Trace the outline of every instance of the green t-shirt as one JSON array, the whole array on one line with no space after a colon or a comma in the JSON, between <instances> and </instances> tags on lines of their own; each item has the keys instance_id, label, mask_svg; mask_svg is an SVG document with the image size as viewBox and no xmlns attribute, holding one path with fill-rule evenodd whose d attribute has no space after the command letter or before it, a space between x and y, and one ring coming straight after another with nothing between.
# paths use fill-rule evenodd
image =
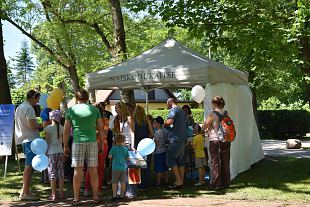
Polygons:
<instances>
[{"instance_id":1,"label":"green t-shirt","mask_svg":"<svg viewBox=\"0 0 310 207\"><path fill-rule=\"evenodd\" d=\"M76 143L96 142L96 122L98 118L101 118L99 110L94 106L88 104L82 103L73 106L66 111L65 119L71 121L71 123L73 131L73 142Z\"/></svg>"}]
</instances>

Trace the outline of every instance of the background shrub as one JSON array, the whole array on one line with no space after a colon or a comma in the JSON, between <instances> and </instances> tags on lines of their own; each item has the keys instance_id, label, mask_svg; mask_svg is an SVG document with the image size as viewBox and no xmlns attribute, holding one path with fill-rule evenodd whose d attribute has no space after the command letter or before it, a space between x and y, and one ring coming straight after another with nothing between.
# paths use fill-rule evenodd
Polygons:
<instances>
[{"instance_id":1,"label":"background shrub","mask_svg":"<svg viewBox=\"0 0 310 207\"><path fill-rule=\"evenodd\" d=\"M194 119L195 122L198 123L202 124L204 121L204 109L191 109L192 113L192 115ZM158 116L162 116L164 120L167 118L168 114L169 111L167 110L150 110L149 113L150 111L149 115L150 113L154 118Z\"/></svg>"},{"instance_id":2,"label":"background shrub","mask_svg":"<svg viewBox=\"0 0 310 207\"><path fill-rule=\"evenodd\" d=\"M310 112L306 110L265 110L263 111L258 111L258 125L260 133L261 138L271 139L282 139L282 140L290 138L301 138L306 135L306 133L310 132Z\"/></svg>"},{"instance_id":3,"label":"background shrub","mask_svg":"<svg viewBox=\"0 0 310 207\"><path fill-rule=\"evenodd\" d=\"M305 133L310 133L310 112L306 110L258 110L257 113L258 127L260 134L261 138L266 139L280 139L285 140L289 138L301 138L307 134ZM204 109L192 109L193 117L196 123L202 124L204 121ZM157 116L162 116L165 120L168 114L168 110L150 110L150 114L155 118Z\"/></svg>"}]
</instances>

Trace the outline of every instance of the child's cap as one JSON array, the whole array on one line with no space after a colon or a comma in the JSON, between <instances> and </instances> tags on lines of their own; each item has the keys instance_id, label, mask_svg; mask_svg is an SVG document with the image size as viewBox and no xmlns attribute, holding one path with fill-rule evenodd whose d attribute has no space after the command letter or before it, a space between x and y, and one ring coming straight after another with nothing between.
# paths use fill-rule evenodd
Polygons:
<instances>
[{"instance_id":1,"label":"child's cap","mask_svg":"<svg viewBox=\"0 0 310 207\"><path fill-rule=\"evenodd\" d=\"M61 119L62 115L61 117L61 111L59 110L54 110L50 112L49 113L50 119L53 120L57 121L59 123Z\"/></svg>"},{"instance_id":2,"label":"child's cap","mask_svg":"<svg viewBox=\"0 0 310 207\"><path fill-rule=\"evenodd\" d=\"M165 124L164 123L164 121L162 117L160 116L159 116L155 118L155 121L161 125Z\"/></svg>"}]
</instances>

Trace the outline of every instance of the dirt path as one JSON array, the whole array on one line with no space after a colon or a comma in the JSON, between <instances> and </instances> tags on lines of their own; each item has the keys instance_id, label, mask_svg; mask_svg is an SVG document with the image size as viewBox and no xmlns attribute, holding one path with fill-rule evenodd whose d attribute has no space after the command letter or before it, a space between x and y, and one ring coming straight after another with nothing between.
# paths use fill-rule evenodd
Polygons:
<instances>
[{"instance_id":1,"label":"dirt path","mask_svg":"<svg viewBox=\"0 0 310 207\"><path fill-rule=\"evenodd\" d=\"M177 197L179 198L161 199L134 200L128 200L117 202L104 201L100 204L96 205L97 206L112 206L143 207L147 206L148 207L160 207L169 206L173 207L177 206L182 207L192 206L196 207L203 206L208 206L241 207L301 207L310 207L310 204L302 203L279 201L260 201L238 200L224 200L212 199L204 197L187 198L183 198ZM0 201L0 206L7 207L15 206L19 207L34 206L71 206L71 200L70 199L60 202L41 201L29 203L19 202L8 202ZM90 200L81 202L81 206L95 206Z\"/></svg>"}]
</instances>

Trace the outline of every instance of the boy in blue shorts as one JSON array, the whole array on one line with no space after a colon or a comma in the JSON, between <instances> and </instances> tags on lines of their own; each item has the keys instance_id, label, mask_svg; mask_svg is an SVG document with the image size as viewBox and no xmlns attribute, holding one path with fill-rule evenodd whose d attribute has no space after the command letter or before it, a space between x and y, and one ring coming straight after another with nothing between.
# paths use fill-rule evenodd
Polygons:
<instances>
[{"instance_id":1,"label":"boy in blue shorts","mask_svg":"<svg viewBox=\"0 0 310 207\"><path fill-rule=\"evenodd\" d=\"M116 145L112 147L109 153L109 159L112 159L112 188L113 196L111 200L113 201L117 200L117 186L120 181L121 185L121 198L125 198L126 184L126 177L127 161L129 158L128 148L124 146L125 136L122 134L117 134L114 139Z\"/></svg>"},{"instance_id":2,"label":"boy in blue shorts","mask_svg":"<svg viewBox=\"0 0 310 207\"><path fill-rule=\"evenodd\" d=\"M167 135L166 131L162 128L164 121L162 117L158 116L159 117L156 117L154 121L154 125L155 129L157 129L154 135L154 140L156 145L154 159L155 157L155 162L156 182L156 186L159 187L161 186L161 179L165 177L165 184L169 183L168 182L168 173L167 175L168 168L166 162L167 141Z\"/></svg>"}]
</instances>

